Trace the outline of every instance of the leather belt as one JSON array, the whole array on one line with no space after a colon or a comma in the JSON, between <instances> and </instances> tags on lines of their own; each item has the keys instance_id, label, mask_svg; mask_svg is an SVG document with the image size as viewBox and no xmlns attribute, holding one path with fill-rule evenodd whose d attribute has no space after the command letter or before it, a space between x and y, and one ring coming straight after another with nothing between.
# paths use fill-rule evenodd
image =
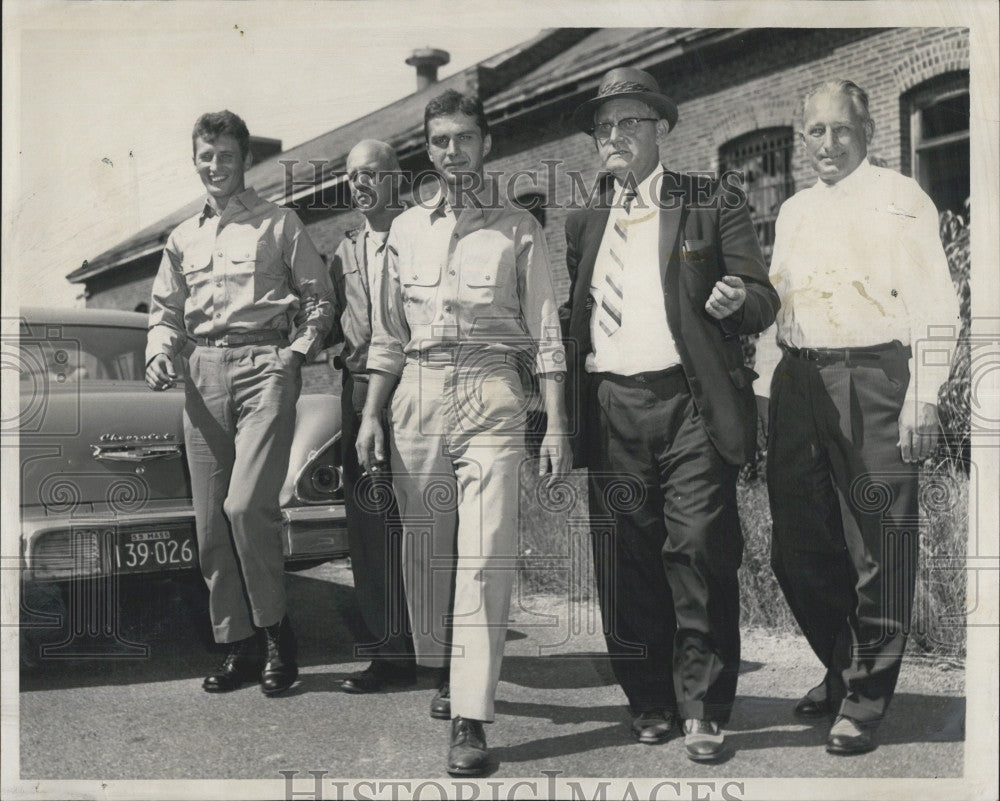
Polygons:
<instances>
[{"instance_id":1,"label":"leather belt","mask_svg":"<svg viewBox=\"0 0 1000 801\"><path fill-rule=\"evenodd\" d=\"M516 354L488 350L477 343L442 343L408 356L410 360L416 361L422 365L451 365L460 362L470 365L487 366L491 364L517 364L517 358Z\"/></svg>"},{"instance_id":2,"label":"leather belt","mask_svg":"<svg viewBox=\"0 0 1000 801\"><path fill-rule=\"evenodd\" d=\"M287 344L288 338L286 333L276 330L265 330L267 331L229 333L218 337L195 337L196 345L207 347L236 347L240 346L266 344L282 342Z\"/></svg>"},{"instance_id":3,"label":"leather belt","mask_svg":"<svg viewBox=\"0 0 1000 801\"><path fill-rule=\"evenodd\" d=\"M820 365L837 363L841 362L848 366L856 362L867 362L876 361L886 358L910 358L912 351L909 346L903 346L897 339L889 343L851 348L796 348L782 344L780 346L783 352L796 359L811 362Z\"/></svg>"},{"instance_id":4,"label":"leather belt","mask_svg":"<svg viewBox=\"0 0 1000 801\"><path fill-rule=\"evenodd\" d=\"M679 378L684 379L683 367L678 364L663 370L638 373L626 376L608 372L599 372L594 374L599 380L606 380L627 387L646 387Z\"/></svg>"}]
</instances>

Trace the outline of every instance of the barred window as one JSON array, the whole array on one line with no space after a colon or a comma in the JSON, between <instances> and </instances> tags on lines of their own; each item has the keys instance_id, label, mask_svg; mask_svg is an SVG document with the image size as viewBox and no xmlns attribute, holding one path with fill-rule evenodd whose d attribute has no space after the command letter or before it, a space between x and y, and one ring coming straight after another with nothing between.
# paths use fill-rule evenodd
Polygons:
<instances>
[{"instance_id":1,"label":"barred window","mask_svg":"<svg viewBox=\"0 0 1000 801\"><path fill-rule=\"evenodd\" d=\"M720 173L731 170L739 171L743 176L743 186L747 196L750 215L765 257L769 264L775 236L775 223L781 204L795 191L792 173L793 133L792 127L774 127L754 131L725 143L719 150Z\"/></svg>"},{"instance_id":2,"label":"barred window","mask_svg":"<svg viewBox=\"0 0 1000 801\"><path fill-rule=\"evenodd\" d=\"M902 100L902 110L904 142L908 135L910 148L904 147L904 157L908 155L910 172L932 199L940 212L947 210L964 215L964 204L970 193L970 158L969 125L970 114L969 75L965 71L943 75L919 85L905 95Z\"/></svg>"}]
</instances>

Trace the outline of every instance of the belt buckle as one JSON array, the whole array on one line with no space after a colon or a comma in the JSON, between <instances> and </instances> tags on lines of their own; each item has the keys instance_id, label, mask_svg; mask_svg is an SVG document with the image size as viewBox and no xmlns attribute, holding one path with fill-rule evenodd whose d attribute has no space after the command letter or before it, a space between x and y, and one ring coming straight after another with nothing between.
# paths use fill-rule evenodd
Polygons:
<instances>
[{"instance_id":1,"label":"belt buckle","mask_svg":"<svg viewBox=\"0 0 1000 801\"><path fill-rule=\"evenodd\" d=\"M633 379L637 382L642 384L646 384L648 380L644 373L638 373L633 376Z\"/></svg>"}]
</instances>

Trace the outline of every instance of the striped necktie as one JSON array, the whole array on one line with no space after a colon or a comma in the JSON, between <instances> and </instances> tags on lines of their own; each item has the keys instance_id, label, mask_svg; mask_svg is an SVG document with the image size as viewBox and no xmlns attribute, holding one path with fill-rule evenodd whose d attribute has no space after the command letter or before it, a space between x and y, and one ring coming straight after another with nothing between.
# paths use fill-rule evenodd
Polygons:
<instances>
[{"instance_id":1,"label":"striped necktie","mask_svg":"<svg viewBox=\"0 0 1000 801\"><path fill-rule=\"evenodd\" d=\"M606 335L610 337L620 328L622 319L624 261L623 256L628 238L627 226L621 217L613 225L613 240L609 250L610 259L604 275L604 284L601 296L601 304L598 314L598 323ZM626 188L622 200L626 216L630 213L631 205L637 196L633 188Z\"/></svg>"}]
</instances>

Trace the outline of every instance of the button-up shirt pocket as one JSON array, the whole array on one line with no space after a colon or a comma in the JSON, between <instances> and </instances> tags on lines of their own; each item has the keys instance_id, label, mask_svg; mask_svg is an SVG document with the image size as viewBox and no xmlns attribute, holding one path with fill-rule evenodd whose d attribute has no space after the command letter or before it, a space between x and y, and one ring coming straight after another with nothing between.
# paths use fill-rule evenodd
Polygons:
<instances>
[{"instance_id":1,"label":"button-up shirt pocket","mask_svg":"<svg viewBox=\"0 0 1000 801\"><path fill-rule=\"evenodd\" d=\"M246 243L237 242L229 251L229 266L232 277L240 288L252 289L254 302L266 299L275 299L287 295L285 288L285 273L282 262L271 251L265 241L255 239ZM276 297L270 298L272 294Z\"/></svg>"},{"instance_id":2,"label":"button-up shirt pocket","mask_svg":"<svg viewBox=\"0 0 1000 801\"><path fill-rule=\"evenodd\" d=\"M213 278L212 261L210 255L189 255L185 254L181 264L181 269L189 297L196 303L200 302L196 296Z\"/></svg>"},{"instance_id":3,"label":"button-up shirt pocket","mask_svg":"<svg viewBox=\"0 0 1000 801\"><path fill-rule=\"evenodd\" d=\"M441 279L441 264L433 261L416 261L400 267L400 279L407 323L411 326L430 324L435 317L437 294Z\"/></svg>"},{"instance_id":4,"label":"button-up shirt pocket","mask_svg":"<svg viewBox=\"0 0 1000 801\"><path fill-rule=\"evenodd\" d=\"M508 287L514 281L515 263L513 248L508 242L497 241L497 237L483 237L484 241L467 243L464 247L461 256L461 278L469 308L474 309L485 307L492 307L494 314L500 310L515 311L509 308L511 298L515 295Z\"/></svg>"}]
</instances>

